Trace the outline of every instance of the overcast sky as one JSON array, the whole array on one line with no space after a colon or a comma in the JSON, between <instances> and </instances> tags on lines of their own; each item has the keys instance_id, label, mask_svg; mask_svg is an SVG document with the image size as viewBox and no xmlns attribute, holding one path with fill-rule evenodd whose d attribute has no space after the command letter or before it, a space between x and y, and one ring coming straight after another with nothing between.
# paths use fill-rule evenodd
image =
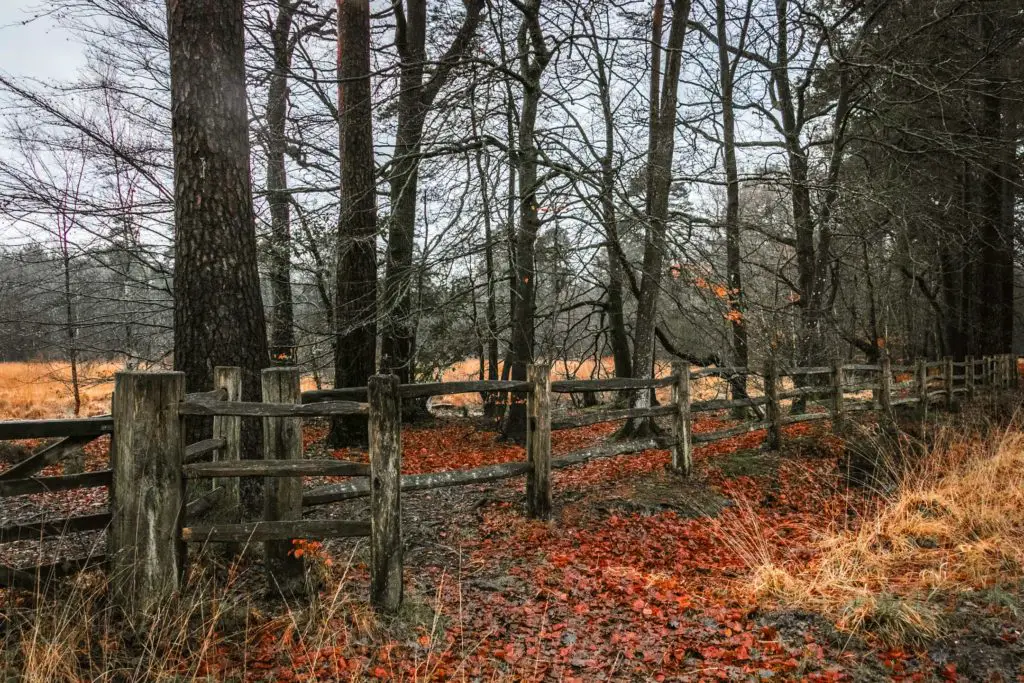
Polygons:
<instances>
[{"instance_id":1,"label":"overcast sky","mask_svg":"<svg viewBox=\"0 0 1024 683\"><path fill-rule=\"evenodd\" d=\"M50 17L33 18L39 14L32 9L45 4L45 0L0 0L0 70L11 75L32 77L42 79L71 77L84 63L83 48L73 37L58 27Z\"/></svg>"}]
</instances>

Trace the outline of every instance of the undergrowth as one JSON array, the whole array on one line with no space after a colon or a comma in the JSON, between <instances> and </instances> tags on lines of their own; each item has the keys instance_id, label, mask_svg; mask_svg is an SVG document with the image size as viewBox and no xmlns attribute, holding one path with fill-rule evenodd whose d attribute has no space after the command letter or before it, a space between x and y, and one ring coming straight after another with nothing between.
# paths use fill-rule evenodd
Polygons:
<instances>
[{"instance_id":1,"label":"undergrowth","mask_svg":"<svg viewBox=\"0 0 1024 683\"><path fill-rule=\"evenodd\" d=\"M925 454L917 452L921 444L892 441L895 449L886 459L884 483L874 488L879 495L872 510L854 525L843 519L813 541L811 562L787 563L774 560L771 553L758 548L756 529L746 531L751 570L747 583L759 600L816 611L831 617L840 628L853 633L873 635L890 644L923 642L941 635L943 598L971 591L998 590L1000 586L1019 585L1024 578L1024 433L1015 419L1008 428L981 425L977 413L958 416L958 422L938 427Z\"/></svg>"}]
</instances>

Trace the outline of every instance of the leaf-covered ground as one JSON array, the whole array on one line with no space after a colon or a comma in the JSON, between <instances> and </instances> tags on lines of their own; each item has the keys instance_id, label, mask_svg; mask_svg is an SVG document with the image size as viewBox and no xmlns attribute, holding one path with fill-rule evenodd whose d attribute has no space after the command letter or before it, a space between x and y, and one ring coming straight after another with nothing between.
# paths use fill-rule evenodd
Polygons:
<instances>
[{"instance_id":1,"label":"leaf-covered ground","mask_svg":"<svg viewBox=\"0 0 1024 683\"><path fill-rule=\"evenodd\" d=\"M605 459L553 473L555 517L547 523L524 516L522 480L406 494L403 498L406 605L396 619L379 621L368 608L367 542L338 540L302 548L311 563L328 575L316 609L256 598L211 620L201 647L180 649L178 670L189 679L273 681L302 680L626 681L753 680L1012 680L1021 667L1020 622L1013 608L979 600L952 600L949 638L919 648L895 648L837 631L823 617L774 605L759 605L748 588L748 568L766 561L792 566L813 560L816 539L838 526L857 525L873 504L866 494L846 487L836 465L842 446L821 424L789 426L782 453L761 452L762 433L752 433L696 449L696 474L688 480L667 473L668 452L654 451ZM405 429L403 472L418 473L524 460L522 448L502 442L482 423L453 419ZM615 427L602 425L555 433L555 456L609 438ZM307 450L315 457L365 458L365 452L326 450L322 425L306 429ZM366 500L354 500L309 511L309 516L366 519ZM30 498L35 510L66 513L97 502L52 496ZM701 418L695 431L712 431L729 425L724 419ZM260 593L244 585L260 581L257 567L238 580L247 597ZM86 459L89 470L104 465L99 448Z\"/></svg>"},{"instance_id":2,"label":"leaf-covered ground","mask_svg":"<svg viewBox=\"0 0 1024 683\"><path fill-rule=\"evenodd\" d=\"M872 501L842 484L835 461L841 445L820 426L795 425L786 431L788 445L780 455L759 452L763 433L753 433L697 449L697 475L688 481L666 473L667 451L605 459L554 473L555 518L548 523L529 520L522 510L523 485L520 481L405 495L406 607L396 621L365 632L351 613L335 631L350 633L344 647L293 659L294 649L265 650L267 671L252 674L253 679L280 680L306 677L405 680L641 681L736 680L956 680L971 655L937 648L895 649L837 632L820 616L757 605L743 580L749 565L767 558L779 563L808 562L813 556L812 540L835 525L855 524ZM462 468L523 459L523 451L468 422L453 422L409 429L404 435L404 471L410 473ZM365 547L329 542L334 577L344 574L346 600L354 605L366 595ZM602 425L555 433L556 455L608 438L614 427ZM364 518L365 501L329 505L331 516ZM697 431L720 429L724 422L709 417L696 426ZM361 457L357 452L336 452L336 457ZM1008 638L1012 625L995 636Z\"/></svg>"}]
</instances>

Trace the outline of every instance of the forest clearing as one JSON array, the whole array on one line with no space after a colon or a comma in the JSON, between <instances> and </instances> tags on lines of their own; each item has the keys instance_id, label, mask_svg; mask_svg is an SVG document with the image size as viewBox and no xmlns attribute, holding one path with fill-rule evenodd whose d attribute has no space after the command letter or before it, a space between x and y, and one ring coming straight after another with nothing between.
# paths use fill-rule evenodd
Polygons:
<instances>
[{"instance_id":1,"label":"forest clearing","mask_svg":"<svg viewBox=\"0 0 1024 683\"><path fill-rule=\"evenodd\" d=\"M1024 681L1024 11L1016 0L7 0L0 2L0 680L80 683L343 681L555 683L698 681Z\"/></svg>"}]
</instances>

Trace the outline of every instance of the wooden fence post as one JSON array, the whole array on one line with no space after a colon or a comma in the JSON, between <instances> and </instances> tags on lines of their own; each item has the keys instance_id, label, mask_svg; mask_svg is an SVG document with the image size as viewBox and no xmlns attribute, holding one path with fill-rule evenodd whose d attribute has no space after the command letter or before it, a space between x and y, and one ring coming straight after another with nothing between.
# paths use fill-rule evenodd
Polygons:
<instances>
[{"instance_id":1,"label":"wooden fence post","mask_svg":"<svg viewBox=\"0 0 1024 683\"><path fill-rule=\"evenodd\" d=\"M239 461L241 457L241 416L215 416L213 420L213 437L224 441L225 445L215 457L222 461ZM225 522L241 522L240 480L236 477L213 480L213 488L222 487L224 491L221 506ZM242 400L241 395L242 375L240 367L218 366L214 368L214 389L224 389L227 393L227 401L237 402Z\"/></svg>"},{"instance_id":2,"label":"wooden fence post","mask_svg":"<svg viewBox=\"0 0 1024 683\"><path fill-rule=\"evenodd\" d=\"M264 541L266 567L269 585L276 586L284 596L299 596L305 593L306 586L303 560L295 554L295 547L289 540ZM301 460L303 455L301 417L265 417L263 421L263 450L265 460ZM302 518L302 477L266 477L264 485L264 520L269 521L298 520ZM275 367L262 370L262 397L264 403L300 404L300 373L297 367Z\"/></svg>"},{"instance_id":3,"label":"wooden fence post","mask_svg":"<svg viewBox=\"0 0 1024 683\"><path fill-rule=\"evenodd\" d=\"M673 416L673 432L674 442L671 454L671 470L684 476L690 476L692 469L692 431L690 406L691 402L690 381L690 363L685 361L675 361L672 365L672 371L675 381L673 385L672 398L675 409Z\"/></svg>"},{"instance_id":4,"label":"wooden fence post","mask_svg":"<svg viewBox=\"0 0 1024 683\"><path fill-rule=\"evenodd\" d=\"M948 411L953 411L955 403L955 380L954 382L955 369L952 356L946 356L944 360L944 372L946 376L945 386L947 390L946 405Z\"/></svg>"},{"instance_id":5,"label":"wooden fence post","mask_svg":"<svg viewBox=\"0 0 1024 683\"><path fill-rule=\"evenodd\" d=\"M371 542L371 604L377 609L390 614L396 613L401 606L403 598L403 559L400 486L401 480L401 403L398 377L393 375L373 375L368 381L369 429Z\"/></svg>"},{"instance_id":6,"label":"wooden fence post","mask_svg":"<svg viewBox=\"0 0 1024 683\"><path fill-rule=\"evenodd\" d=\"M879 361L878 404L879 410L881 411L883 420L891 424L894 420L894 416L892 410L892 375L891 360L887 351L883 349L881 357Z\"/></svg>"},{"instance_id":7,"label":"wooden fence post","mask_svg":"<svg viewBox=\"0 0 1024 683\"><path fill-rule=\"evenodd\" d=\"M765 447L770 450L778 450L781 446L782 439L781 422L781 408L778 396L778 375L775 357L770 355L765 363L764 382L764 392L766 400L766 416L769 423Z\"/></svg>"},{"instance_id":8,"label":"wooden fence post","mask_svg":"<svg viewBox=\"0 0 1024 683\"><path fill-rule=\"evenodd\" d=\"M923 424L927 418L928 410L928 388L927 365L925 360L920 359L916 361L915 369L916 389L919 400L918 411L919 417Z\"/></svg>"},{"instance_id":9,"label":"wooden fence post","mask_svg":"<svg viewBox=\"0 0 1024 683\"><path fill-rule=\"evenodd\" d=\"M832 401L832 411L833 432L838 433L842 432L844 428L844 388L842 363L839 359L833 362L831 375Z\"/></svg>"},{"instance_id":10,"label":"wooden fence post","mask_svg":"<svg viewBox=\"0 0 1024 683\"><path fill-rule=\"evenodd\" d=\"M526 442L527 458L531 468L526 487L528 516L539 519L550 519L552 510L551 473L551 435L550 368L545 364L533 364L527 367L527 380L533 385L527 399L527 427Z\"/></svg>"},{"instance_id":11,"label":"wooden fence post","mask_svg":"<svg viewBox=\"0 0 1024 683\"><path fill-rule=\"evenodd\" d=\"M114 601L132 621L151 613L179 590L186 554L180 531L184 497L183 461L184 435L177 405L185 399L185 375L180 372L147 373L137 372L118 372L116 376L112 405L115 438L111 453L112 483L110 494L111 523L107 533L110 586Z\"/></svg>"},{"instance_id":12,"label":"wooden fence post","mask_svg":"<svg viewBox=\"0 0 1024 683\"><path fill-rule=\"evenodd\" d=\"M975 397L975 385L976 363L974 356L968 356L965 360L965 396L967 400L973 400Z\"/></svg>"}]
</instances>

